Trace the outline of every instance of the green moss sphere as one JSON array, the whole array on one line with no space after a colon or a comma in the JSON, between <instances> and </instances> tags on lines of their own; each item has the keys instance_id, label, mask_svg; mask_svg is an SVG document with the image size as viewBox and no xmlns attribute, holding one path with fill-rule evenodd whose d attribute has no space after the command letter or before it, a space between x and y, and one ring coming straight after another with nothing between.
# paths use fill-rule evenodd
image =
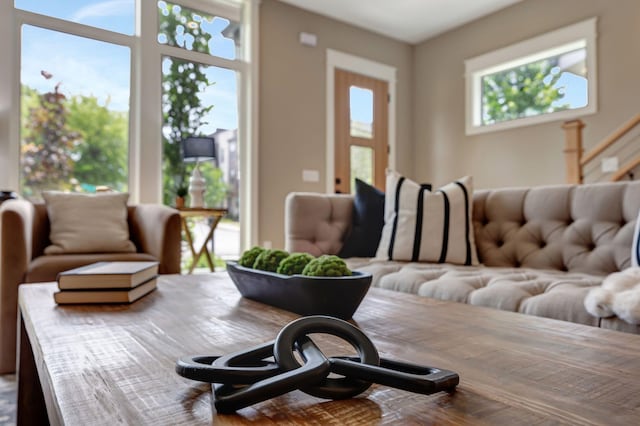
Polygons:
<instances>
[{"instance_id":1,"label":"green moss sphere","mask_svg":"<svg viewBox=\"0 0 640 426\"><path fill-rule=\"evenodd\" d=\"M272 272L276 272L281 261L290 255L286 251L275 249L268 249L260 253L255 260L253 267L255 269Z\"/></svg>"},{"instance_id":2,"label":"green moss sphere","mask_svg":"<svg viewBox=\"0 0 640 426\"><path fill-rule=\"evenodd\" d=\"M352 274L343 259L334 255L323 255L307 263L301 275L312 276L336 277L343 276L351 276Z\"/></svg>"},{"instance_id":3,"label":"green moss sphere","mask_svg":"<svg viewBox=\"0 0 640 426\"><path fill-rule=\"evenodd\" d=\"M254 263L256 259L265 249L256 245L255 247L245 251L242 255L238 261L238 264L244 267L252 268Z\"/></svg>"},{"instance_id":4,"label":"green moss sphere","mask_svg":"<svg viewBox=\"0 0 640 426\"><path fill-rule=\"evenodd\" d=\"M281 261L277 269L277 273L288 275L301 274L305 267L308 263L315 259L315 257L307 253L293 253Z\"/></svg>"}]
</instances>

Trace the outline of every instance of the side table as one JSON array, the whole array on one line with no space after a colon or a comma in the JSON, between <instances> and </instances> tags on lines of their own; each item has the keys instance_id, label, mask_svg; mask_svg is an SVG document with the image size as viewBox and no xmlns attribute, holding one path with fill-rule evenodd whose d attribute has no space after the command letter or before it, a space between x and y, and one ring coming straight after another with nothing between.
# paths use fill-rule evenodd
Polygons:
<instances>
[{"instance_id":1,"label":"side table","mask_svg":"<svg viewBox=\"0 0 640 426\"><path fill-rule=\"evenodd\" d=\"M211 271L214 272L214 266L212 258L213 250L209 252L207 245L209 241L213 241L214 232L221 218L227 214L228 209L197 207L194 208L186 207L177 208L181 217L182 226L193 257L188 274L192 273L200 258L204 254L207 262ZM200 249L196 251L194 247L194 242L193 237L188 227L187 218L200 218L211 219L210 228L208 233Z\"/></svg>"}]
</instances>

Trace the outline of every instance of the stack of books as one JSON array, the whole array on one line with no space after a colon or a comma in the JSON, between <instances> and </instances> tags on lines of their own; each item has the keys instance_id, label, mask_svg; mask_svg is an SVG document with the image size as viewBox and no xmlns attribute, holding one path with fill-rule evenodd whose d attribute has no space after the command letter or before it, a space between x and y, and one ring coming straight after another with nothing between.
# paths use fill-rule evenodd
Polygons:
<instances>
[{"instance_id":1,"label":"stack of books","mask_svg":"<svg viewBox=\"0 0 640 426\"><path fill-rule=\"evenodd\" d=\"M158 262L126 261L115 261L113 262L99 262L59 273L57 279L59 291L54 293L54 301L59 304L112 303L130 303L155 290L158 271Z\"/></svg>"}]
</instances>

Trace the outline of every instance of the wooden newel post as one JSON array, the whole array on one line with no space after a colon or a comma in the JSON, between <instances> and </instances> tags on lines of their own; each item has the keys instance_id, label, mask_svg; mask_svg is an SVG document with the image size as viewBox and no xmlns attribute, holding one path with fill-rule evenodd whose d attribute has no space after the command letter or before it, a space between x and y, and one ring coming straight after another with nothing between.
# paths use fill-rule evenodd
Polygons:
<instances>
[{"instance_id":1,"label":"wooden newel post","mask_svg":"<svg viewBox=\"0 0 640 426\"><path fill-rule=\"evenodd\" d=\"M586 125L579 119L576 120L568 121L563 124L562 127L565 132L565 149L564 149L566 169L566 183L579 184L583 183L581 159L583 151L582 144L582 130Z\"/></svg>"}]
</instances>

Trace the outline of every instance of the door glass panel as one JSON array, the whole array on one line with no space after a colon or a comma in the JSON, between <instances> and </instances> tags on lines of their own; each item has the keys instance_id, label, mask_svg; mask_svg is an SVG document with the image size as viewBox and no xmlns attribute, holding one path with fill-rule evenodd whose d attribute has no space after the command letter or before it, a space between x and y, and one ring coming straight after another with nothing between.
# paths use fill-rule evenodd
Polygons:
<instances>
[{"instance_id":1,"label":"door glass panel","mask_svg":"<svg viewBox=\"0 0 640 426\"><path fill-rule=\"evenodd\" d=\"M182 162L180 142L188 136L206 136L215 138L217 160L213 161L200 161L199 170L207 182L204 197L205 207L226 208L228 212L216 229L214 236L215 257L214 262L218 267L224 266L224 259L237 258L240 252L239 213L239 167L238 144L238 73L232 70L164 56L162 63L163 107L163 191L165 204L174 206L177 189L187 189L195 164ZM200 224L193 231L197 245L204 240L209 229L208 224ZM183 264L190 265L192 254L188 251L183 251ZM207 266L202 256L202 266ZM187 207L190 201L187 196Z\"/></svg>"},{"instance_id":2,"label":"door glass panel","mask_svg":"<svg viewBox=\"0 0 640 426\"><path fill-rule=\"evenodd\" d=\"M218 57L233 60L241 56L239 52L240 46L240 24L225 18L208 14L172 3L163 1L158 1L159 21L158 42L196 52L205 53Z\"/></svg>"},{"instance_id":3,"label":"door glass panel","mask_svg":"<svg viewBox=\"0 0 640 426\"><path fill-rule=\"evenodd\" d=\"M374 150L369 147L354 145L350 145L350 171L351 193L355 193L355 177L371 185L374 185L374 171L373 167L374 163Z\"/></svg>"},{"instance_id":4,"label":"door glass panel","mask_svg":"<svg viewBox=\"0 0 640 426\"><path fill-rule=\"evenodd\" d=\"M373 92L372 90L350 85L349 101L350 99L350 135L353 137L357 137L370 139L373 138Z\"/></svg>"},{"instance_id":5,"label":"door glass panel","mask_svg":"<svg viewBox=\"0 0 640 426\"><path fill-rule=\"evenodd\" d=\"M120 191L126 191L128 178L128 142L130 67L130 48L31 26L25 24L22 28L21 63L21 159L21 193L29 199L38 199L42 190L63 190L93 192L102 185Z\"/></svg>"},{"instance_id":6,"label":"door glass panel","mask_svg":"<svg viewBox=\"0 0 640 426\"><path fill-rule=\"evenodd\" d=\"M80 0L66 1L20 0L15 0L15 7L23 10L69 21L133 36L135 28L135 0Z\"/></svg>"}]
</instances>

